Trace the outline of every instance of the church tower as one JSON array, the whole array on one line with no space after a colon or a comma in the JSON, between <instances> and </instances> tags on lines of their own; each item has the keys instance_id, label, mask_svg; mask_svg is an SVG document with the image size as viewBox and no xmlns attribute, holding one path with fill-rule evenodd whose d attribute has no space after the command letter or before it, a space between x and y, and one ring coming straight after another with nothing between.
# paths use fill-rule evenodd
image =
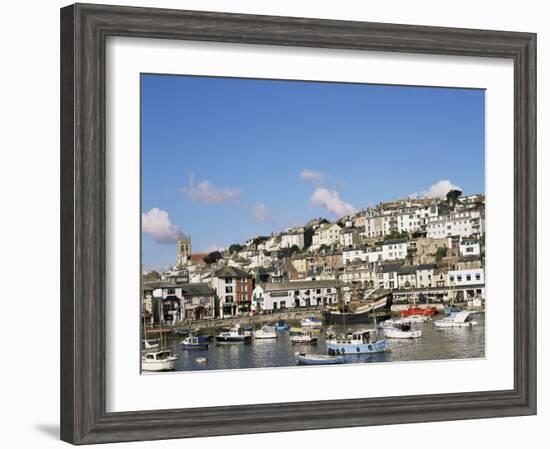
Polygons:
<instances>
[{"instance_id":1,"label":"church tower","mask_svg":"<svg viewBox=\"0 0 550 449\"><path fill-rule=\"evenodd\" d=\"M177 262L176 264L177 268L181 268L187 265L190 259L191 255L191 236L184 236L177 238Z\"/></svg>"}]
</instances>

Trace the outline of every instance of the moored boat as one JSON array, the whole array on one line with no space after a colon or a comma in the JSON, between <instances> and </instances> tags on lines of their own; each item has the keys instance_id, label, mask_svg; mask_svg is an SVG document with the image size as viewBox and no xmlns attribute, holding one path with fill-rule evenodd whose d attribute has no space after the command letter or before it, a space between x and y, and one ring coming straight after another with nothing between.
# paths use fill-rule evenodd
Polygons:
<instances>
[{"instance_id":1,"label":"moored boat","mask_svg":"<svg viewBox=\"0 0 550 449\"><path fill-rule=\"evenodd\" d=\"M473 313L469 311L462 311L460 312L450 314L452 315L447 316L441 320L434 321L434 325L439 328L455 328L470 327L478 324L477 321L473 320Z\"/></svg>"},{"instance_id":2,"label":"moored boat","mask_svg":"<svg viewBox=\"0 0 550 449\"><path fill-rule=\"evenodd\" d=\"M318 338L312 335L312 332L308 331L303 331L299 334L290 336L290 340L292 344L316 344L318 340Z\"/></svg>"},{"instance_id":3,"label":"moored boat","mask_svg":"<svg viewBox=\"0 0 550 449\"><path fill-rule=\"evenodd\" d=\"M342 355L338 356L334 355L314 354L310 354L302 352L295 353L296 361L297 365L318 365L339 364L344 363L344 358Z\"/></svg>"},{"instance_id":4,"label":"moored boat","mask_svg":"<svg viewBox=\"0 0 550 449\"><path fill-rule=\"evenodd\" d=\"M377 329L365 329L348 334L343 337L332 337L326 342L327 348L328 355L353 354L379 353L388 351L387 339L377 339Z\"/></svg>"},{"instance_id":5,"label":"moored boat","mask_svg":"<svg viewBox=\"0 0 550 449\"><path fill-rule=\"evenodd\" d=\"M160 344L160 340L158 339L144 339L143 341L145 350L146 349L154 349L159 348Z\"/></svg>"},{"instance_id":6,"label":"moored boat","mask_svg":"<svg viewBox=\"0 0 550 449\"><path fill-rule=\"evenodd\" d=\"M200 341L198 337L190 335L180 342L180 346L182 349L191 350L207 350L209 345L205 342Z\"/></svg>"},{"instance_id":7,"label":"moored boat","mask_svg":"<svg viewBox=\"0 0 550 449\"><path fill-rule=\"evenodd\" d=\"M270 326L263 326L262 328L253 332L253 337L256 339L275 339L277 338L277 334L274 328Z\"/></svg>"},{"instance_id":8,"label":"moored boat","mask_svg":"<svg viewBox=\"0 0 550 449\"><path fill-rule=\"evenodd\" d=\"M411 329L410 323L403 323L401 324L397 324L392 327L388 327L384 328L384 333L387 338L404 339L415 339L421 337L423 331L419 330L415 330Z\"/></svg>"},{"instance_id":9,"label":"moored boat","mask_svg":"<svg viewBox=\"0 0 550 449\"><path fill-rule=\"evenodd\" d=\"M172 352L169 350L160 350L162 351L150 352L146 352L142 357L141 367L143 371L148 371L153 372L174 370L176 362L178 358L176 355L172 355Z\"/></svg>"},{"instance_id":10,"label":"moored boat","mask_svg":"<svg viewBox=\"0 0 550 449\"><path fill-rule=\"evenodd\" d=\"M301 327L306 328L321 328L322 326L322 321L319 319L315 317L307 317L309 318L302 319L300 322Z\"/></svg>"},{"instance_id":11,"label":"moored boat","mask_svg":"<svg viewBox=\"0 0 550 449\"><path fill-rule=\"evenodd\" d=\"M420 307L410 307L407 309L399 312L402 317L408 317L413 315L428 316L432 316L436 314L437 313L437 309L434 305L433 306L424 308Z\"/></svg>"},{"instance_id":12,"label":"moored boat","mask_svg":"<svg viewBox=\"0 0 550 449\"><path fill-rule=\"evenodd\" d=\"M284 321L282 320L278 320L273 326L276 331L286 331L290 329L290 325Z\"/></svg>"},{"instance_id":13,"label":"moored boat","mask_svg":"<svg viewBox=\"0 0 550 449\"><path fill-rule=\"evenodd\" d=\"M244 330L241 326L237 324L237 325L227 331L223 331L215 337L217 343L247 343L251 342L252 338L249 332Z\"/></svg>"}]
</instances>

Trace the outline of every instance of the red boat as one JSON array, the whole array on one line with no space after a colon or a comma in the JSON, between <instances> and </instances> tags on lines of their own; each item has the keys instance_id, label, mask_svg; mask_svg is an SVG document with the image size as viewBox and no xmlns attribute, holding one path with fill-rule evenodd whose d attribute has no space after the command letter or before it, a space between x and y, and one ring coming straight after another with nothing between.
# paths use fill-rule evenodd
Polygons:
<instances>
[{"instance_id":1,"label":"red boat","mask_svg":"<svg viewBox=\"0 0 550 449\"><path fill-rule=\"evenodd\" d=\"M400 311L400 313L402 317L406 317L414 315L429 316L436 315L437 311L436 307L431 306L433 307L422 308L416 307L412 307L405 310Z\"/></svg>"}]
</instances>

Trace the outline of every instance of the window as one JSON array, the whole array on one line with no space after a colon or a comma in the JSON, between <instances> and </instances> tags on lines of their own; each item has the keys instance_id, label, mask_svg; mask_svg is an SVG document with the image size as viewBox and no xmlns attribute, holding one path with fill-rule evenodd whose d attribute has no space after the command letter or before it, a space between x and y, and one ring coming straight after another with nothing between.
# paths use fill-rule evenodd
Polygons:
<instances>
[{"instance_id":1,"label":"window","mask_svg":"<svg viewBox=\"0 0 550 449\"><path fill-rule=\"evenodd\" d=\"M175 294L175 289L173 288L168 288L167 290L167 294L171 295Z\"/></svg>"},{"instance_id":2,"label":"window","mask_svg":"<svg viewBox=\"0 0 550 449\"><path fill-rule=\"evenodd\" d=\"M471 281L471 276L469 273L467 276L466 274L466 279L467 281Z\"/></svg>"},{"instance_id":3,"label":"window","mask_svg":"<svg viewBox=\"0 0 550 449\"><path fill-rule=\"evenodd\" d=\"M480 273L476 273L475 275L475 279L478 281L479 281L481 276L480 277Z\"/></svg>"},{"instance_id":4,"label":"window","mask_svg":"<svg viewBox=\"0 0 550 449\"><path fill-rule=\"evenodd\" d=\"M225 278L225 283L228 284L232 283L232 278L228 277L229 278Z\"/></svg>"},{"instance_id":5,"label":"window","mask_svg":"<svg viewBox=\"0 0 550 449\"><path fill-rule=\"evenodd\" d=\"M282 309L286 308L286 301L281 301L280 304L280 308Z\"/></svg>"},{"instance_id":6,"label":"window","mask_svg":"<svg viewBox=\"0 0 550 449\"><path fill-rule=\"evenodd\" d=\"M234 298L233 297L232 295L229 295L225 297L225 302L228 303L232 303Z\"/></svg>"},{"instance_id":7,"label":"window","mask_svg":"<svg viewBox=\"0 0 550 449\"><path fill-rule=\"evenodd\" d=\"M457 275L457 281L460 282L462 281L462 275Z\"/></svg>"},{"instance_id":8,"label":"window","mask_svg":"<svg viewBox=\"0 0 550 449\"><path fill-rule=\"evenodd\" d=\"M225 289L225 293L233 293L233 287L231 286L226 286Z\"/></svg>"},{"instance_id":9,"label":"window","mask_svg":"<svg viewBox=\"0 0 550 449\"><path fill-rule=\"evenodd\" d=\"M321 293L321 289L316 289L316 294L320 294Z\"/></svg>"}]
</instances>

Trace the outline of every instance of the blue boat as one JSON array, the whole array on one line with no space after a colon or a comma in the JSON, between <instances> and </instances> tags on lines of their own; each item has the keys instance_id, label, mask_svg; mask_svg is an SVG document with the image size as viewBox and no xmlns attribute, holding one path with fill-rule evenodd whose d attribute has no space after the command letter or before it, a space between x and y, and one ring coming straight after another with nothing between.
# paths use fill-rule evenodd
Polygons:
<instances>
[{"instance_id":1,"label":"blue boat","mask_svg":"<svg viewBox=\"0 0 550 449\"><path fill-rule=\"evenodd\" d=\"M185 350L207 350L208 348L208 344L204 342L199 341L199 338L194 336L189 336L180 342L180 347Z\"/></svg>"},{"instance_id":2,"label":"blue boat","mask_svg":"<svg viewBox=\"0 0 550 449\"><path fill-rule=\"evenodd\" d=\"M278 320L274 325L273 327L274 327L276 331L287 331L290 329L290 325L286 323L286 322L282 320Z\"/></svg>"},{"instance_id":3,"label":"blue boat","mask_svg":"<svg viewBox=\"0 0 550 449\"><path fill-rule=\"evenodd\" d=\"M200 335L197 337L199 342L204 343L209 342L213 340L213 336L211 335Z\"/></svg>"},{"instance_id":4,"label":"blue boat","mask_svg":"<svg viewBox=\"0 0 550 449\"><path fill-rule=\"evenodd\" d=\"M327 351L329 355L344 355L361 354L382 353L388 351L388 344L386 338L377 340L377 329L370 329L353 332L344 337L333 337L326 341Z\"/></svg>"}]
</instances>

